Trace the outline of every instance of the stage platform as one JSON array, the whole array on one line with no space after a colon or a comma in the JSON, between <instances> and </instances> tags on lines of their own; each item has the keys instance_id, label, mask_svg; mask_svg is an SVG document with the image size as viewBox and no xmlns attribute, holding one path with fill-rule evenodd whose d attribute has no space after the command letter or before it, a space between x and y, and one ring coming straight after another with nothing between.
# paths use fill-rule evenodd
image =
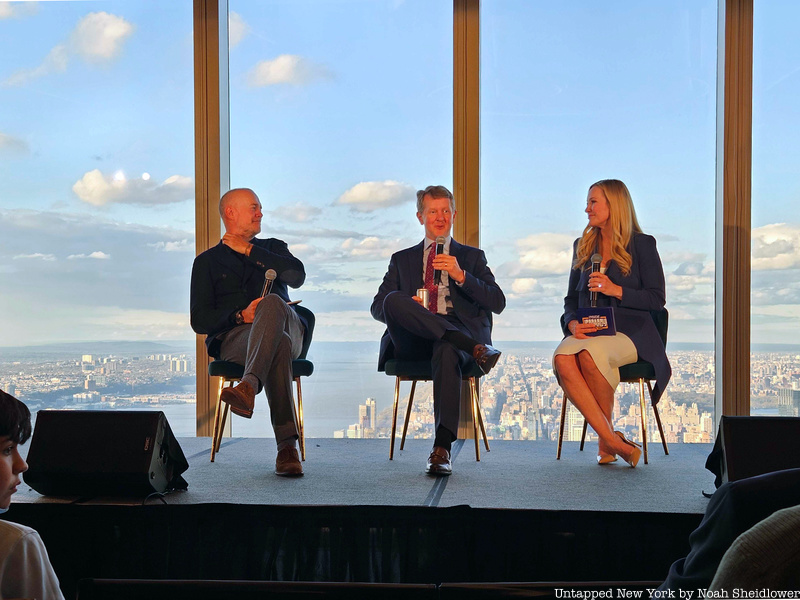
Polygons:
<instances>
[{"instance_id":1,"label":"stage platform","mask_svg":"<svg viewBox=\"0 0 800 600\"><path fill-rule=\"evenodd\" d=\"M180 438L181 446L189 461L188 490L157 498L45 498L23 484L5 518L35 527L44 538L65 591L73 591L79 578L198 579L439 584L449 582L518 581L634 581L663 579L672 561L687 553L689 533L699 524L708 502L701 492L714 492L713 475L703 467L711 445L674 444L666 457L659 443L650 445L650 464L632 469L622 462L602 467L595 464L593 443L580 453L577 443L565 443L561 460L557 461L555 443L495 441L476 463L472 440L454 445L454 474L448 478L432 478L423 473L430 440L409 440L401 453L398 441L393 462L388 460L389 440L308 439L304 477L292 479L274 476L274 439L226 438L214 464L209 461L210 438Z\"/></svg>"}]
</instances>

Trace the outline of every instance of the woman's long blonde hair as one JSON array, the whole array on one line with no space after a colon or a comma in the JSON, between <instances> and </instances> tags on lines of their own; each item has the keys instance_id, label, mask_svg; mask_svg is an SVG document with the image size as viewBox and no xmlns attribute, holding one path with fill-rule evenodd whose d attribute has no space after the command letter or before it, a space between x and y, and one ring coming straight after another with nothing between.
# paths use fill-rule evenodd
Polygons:
<instances>
[{"instance_id":1,"label":"woman's long blonde hair","mask_svg":"<svg viewBox=\"0 0 800 600\"><path fill-rule=\"evenodd\" d=\"M592 184L589 189L598 188L602 191L609 205L612 235L610 259L615 261L624 275L629 276L632 262L631 256L627 249L633 234L642 232L638 222L629 190L622 181L614 179L605 179ZM587 225L577 245L576 257L572 267L576 269L580 268L589 261L591 256L596 250L600 233L599 228Z\"/></svg>"}]
</instances>

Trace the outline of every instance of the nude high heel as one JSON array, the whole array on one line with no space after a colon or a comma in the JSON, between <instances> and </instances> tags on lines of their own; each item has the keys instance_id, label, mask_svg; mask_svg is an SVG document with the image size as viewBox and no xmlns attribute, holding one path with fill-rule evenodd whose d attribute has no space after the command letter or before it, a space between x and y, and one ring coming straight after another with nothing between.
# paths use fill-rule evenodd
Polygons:
<instances>
[{"instance_id":1,"label":"nude high heel","mask_svg":"<svg viewBox=\"0 0 800 600\"><path fill-rule=\"evenodd\" d=\"M629 445L633 448L630 457L628 458L623 457L623 460L629 464L632 468L636 467L640 459L641 455L641 451L639 445L632 441L627 439L621 431L615 431L614 433L624 442Z\"/></svg>"},{"instance_id":2,"label":"nude high heel","mask_svg":"<svg viewBox=\"0 0 800 600\"><path fill-rule=\"evenodd\" d=\"M604 465L612 463L618 460L617 456L613 454L601 453L596 456L597 462L600 465Z\"/></svg>"}]
</instances>

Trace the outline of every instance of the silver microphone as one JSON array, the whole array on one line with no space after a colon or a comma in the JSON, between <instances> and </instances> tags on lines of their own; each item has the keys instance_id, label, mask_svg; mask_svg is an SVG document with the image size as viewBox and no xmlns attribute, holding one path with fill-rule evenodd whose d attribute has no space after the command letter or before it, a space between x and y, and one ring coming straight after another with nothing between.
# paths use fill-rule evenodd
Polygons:
<instances>
[{"instance_id":1,"label":"silver microphone","mask_svg":"<svg viewBox=\"0 0 800 600\"><path fill-rule=\"evenodd\" d=\"M444 245L446 240L444 236L438 236L435 241L436 243L436 256L444 253ZM441 270L434 269L434 284L438 286L441 282Z\"/></svg>"},{"instance_id":2,"label":"silver microphone","mask_svg":"<svg viewBox=\"0 0 800 600\"><path fill-rule=\"evenodd\" d=\"M591 263L592 267L591 271L592 273L599 272L601 268L602 256L598 253L596 253L591 256ZM597 306L597 302L598 292L592 290L591 295L591 307L594 308Z\"/></svg>"},{"instance_id":3,"label":"silver microphone","mask_svg":"<svg viewBox=\"0 0 800 600\"><path fill-rule=\"evenodd\" d=\"M270 294L272 287L277 276L276 270L272 269L268 269L265 274L265 279L263 287L261 296L263 297Z\"/></svg>"}]
</instances>

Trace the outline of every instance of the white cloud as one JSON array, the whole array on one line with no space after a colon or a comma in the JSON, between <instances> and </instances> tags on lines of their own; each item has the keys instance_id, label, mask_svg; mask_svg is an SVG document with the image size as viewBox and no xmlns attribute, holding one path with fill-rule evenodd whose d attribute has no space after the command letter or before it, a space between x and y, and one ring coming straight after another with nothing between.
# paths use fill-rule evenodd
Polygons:
<instances>
[{"instance_id":1,"label":"white cloud","mask_svg":"<svg viewBox=\"0 0 800 600\"><path fill-rule=\"evenodd\" d=\"M670 273L665 275L667 292L681 292L682 295L690 292L694 292L705 286L709 286L713 290L714 280L714 274L706 275L696 274L689 274L677 275ZM667 301L672 301L674 297L670 296Z\"/></svg>"},{"instance_id":2,"label":"white cloud","mask_svg":"<svg viewBox=\"0 0 800 600\"><path fill-rule=\"evenodd\" d=\"M35 14L38 10L38 2L16 2L2 1L0 4L0 19L20 18L24 16Z\"/></svg>"},{"instance_id":3,"label":"white cloud","mask_svg":"<svg viewBox=\"0 0 800 600\"><path fill-rule=\"evenodd\" d=\"M109 174L103 175L97 168L84 174L82 178L73 185L73 191L82 201L95 206L102 206L115 203L124 204L132 204L155 205L179 202L191 199L195 193L192 179L184 176L173 175L160 184L151 177L147 179L141 178L127 179L117 174Z\"/></svg>"},{"instance_id":4,"label":"white cloud","mask_svg":"<svg viewBox=\"0 0 800 600\"><path fill-rule=\"evenodd\" d=\"M73 342L77 340L137 340L146 341L169 340L192 340L195 336L190 327L188 311L184 313L166 310L127 309L112 305L88 306L84 304L65 303L61 299L54 303L52 294L30 299L22 309L19 299L0 294L0 312L5 315L3 331L3 342L9 344L32 345L59 342Z\"/></svg>"},{"instance_id":5,"label":"white cloud","mask_svg":"<svg viewBox=\"0 0 800 600\"><path fill-rule=\"evenodd\" d=\"M188 314L156 310L130 309L125 310L109 306L93 309L91 314L83 317L86 323L84 327L90 331L95 331L103 332L101 339L116 340L156 340L191 339L194 335L191 329Z\"/></svg>"},{"instance_id":6,"label":"white cloud","mask_svg":"<svg viewBox=\"0 0 800 600\"><path fill-rule=\"evenodd\" d=\"M361 182L346 191L336 200L334 204L349 206L353 210L359 212L371 212L383 208L415 201L416 197L416 191L412 186L391 180L379 181Z\"/></svg>"},{"instance_id":7,"label":"white cloud","mask_svg":"<svg viewBox=\"0 0 800 600\"><path fill-rule=\"evenodd\" d=\"M67 260L84 259L90 259L107 260L111 258L111 255L108 254L101 251L96 251L89 254L74 254L67 256Z\"/></svg>"},{"instance_id":8,"label":"white cloud","mask_svg":"<svg viewBox=\"0 0 800 600\"><path fill-rule=\"evenodd\" d=\"M319 208L301 201L292 204L280 206L269 212L274 217L286 221L298 223L311 221L323 211Z\"/></svg>"},{"instance_id":9,"label":"white cloud","mask_svg":"<svg viewBox=\"0 0 800 600\"><path fill-rule=\"evenodd\" d=\"M360 240L350 238L346 240L340 245L340 249L343 253L345 258L360 260L376 260L389 258L392 254L400 248L401 239L382 239L374 236L370 236Z\"/></svg>"},{"instance_id":10,"label":"white cloud","mask_svg":"<svg viewBox=\"0 0 800 600\"><path fill-rule=\"evenodd\" d=\"M163 241L148 244L148 246L166 252L186 252L195 250L195 246L194 241L187 238L181 240L171 241Z\"/></svg>"},{"instance_id":11,"label":"white cloud","mask_svg":"<svg viewBox=\"0 0 800 600\"><path fill-rule=\"evenodd\" d=\"M241 15L233 11L229 11L229 21L228 25L229 29L228 33L229 39L229 46L231 49L238 45L251 31L250 27L241 16Z\"/></svg>"},{"instance_id":12,"label":"white cloud","mask_svg":"<svg viewBox=\"0 0 800 600\"><path fill-rule=\"evenodd\" d=\"M40 65L32 69L23 69L14 73L2 82L3 86L12 87L24 85L33 80L51 73L62 72L66 70L69 58L67 49L63 44L59 44L50 50L48 54Z\"/></svg>"},{"instance_id":13,"label":"white cloud","mask_svg":"<svg viewBox=\"0 0 800 600\"><path fill-rule=\"evenodd\" d=\"M29 145L22 139L0 132L0 156L11 157L11 158L23 156L29 154L30 150Z\"/></svg>"},{"instance_id":14,"label":"white cloud","mask_svg":"<svg viewBox=\"0 0 800 600\"><path fill-rule=\"evenodd\" d=\"M121 17L104 12L96 12L87 15L81 19L71 34L69 46L72 51L89 62L106 62L114 59L120 54L124 43L133 34L134 26Z\"/></svg>"},{"instance_id":15,"label":"white cloud","mask_svg":"<svg viewBox=\"0 0 800 600\"><path fill-rule=\"evenodd\" d=\"M704 253L698 253L686 251L681 252L664 252L659 254L664 265L671 264L694 263L698 262L702 263L705 259L707 255Z\"/></svg>"},{"instance_id":16,"label":"white cloud","mask_svg":"<svg viewBox=\"0 0 800 600\"><path fill-rule=\"evenodd\" d=\"M512 295L525 295L537 292L541 292L543 289L536 278L518 278L513 280L511 288Z\"/></svg>"},{"instance_id":17,"label":"white cloud","mask_svg":"<svg viewBox=\"0 0 800 600\"><path fill-rule=\"evenodd\" d=\"M288 244L288 248L292 254L296 256L300 254L313 252L314 248L311 244L305 243L299 243L295 244Z\"/></svg>"},{"instance_id":18,"label":"white cloud","mask_svg":"<svg viewBox=\"0 0 800 600\"><path fill-rule=\"evenodd\" d=\"M26 259L37 259L47 261L55 261L56 259L55 255L51 254L35 253L29 254L20 254L13 256L13 260Z\"/></svg>"},{"instance_id":19,"label":"white cloud","mask_svg":"<svg viewBox=\"0 0 800 600\"><path fill-rule=\"evenodd\" d=\"M751 234L752 270L779 270L796 268L800 267L800 226L792 224L779 223L767 225L753 229Z\"/></svg>"},{"instance_id":20,"label":"white cloud","mask_svg":"<svg viewBox=\"0 0 800 600\"><path fill-rule=\"evenodd\" d=\"M768 306L761 306L753 307L753 314L782 317L796 322L800 319L800 304L775 304Z\"/></svg>"},{"instance_id":21,"label":"white cloud","mask_svg":"<svg viewBox=\"0 0 800 600\"><path fill-rule=\"evenodd\" d=\"M537 278L551 276L564 276L568 274L572 257L572 243L575 237L569 234L549 233L536 233L515 241L516 251L519 258L517 260L502 264L497 270L499 275L516 278Z\"/></svg>"},{"instance_id":22,"label":"white cloud","mask_svg":"<svg viewBox=\"0 0 800 600\"><path fill-rule=\"evenodd\" d=\"M83 213L0 208L0 314L4 314L3 343L8 345L31 344L33 339L112 339L118 330L121 338L130 335L130 339L147 339L145 331L156 335L158 326L142 324L149 314L154 321L170 328L170 336L176 338L175 315L188 314L190 272L193 252L166 251L166 248L194 244L193 231L126 223ZM40 308L45 308L38 317L42 325L41 336L25 336L24 328L16 328L14 336L7 326L12 321L27 322ZM119 322L119 328L126 328L126 310L143 316L136 323L142 326L116 330L117 325L103 329L99 322L91 320L108 308L108 319L103 322ZM23 273L25 286L17 285Z\"/></svg>"},{"instance_id":23,"label":"white cloud","mask_svg":"<svg viewBox=\"0 0 800 600\"><path fill-rule=\"evenodd\" d=\"M89 63L107 63L119 56L125 41L133 34L134 26L121 17L104 12L90 13L81 19L70 34L67 42L58 44L51 49L40 65L34 68L19 70L3 81L3 86L20 86L40 77L59 72L65 71L71 57L76 56Z\"/></svg>"},{"instance_id":24,"label":"white cloud","mask_svg":"<svg viewBox=\"0 0 800 600\"><path fill-rule=\"evenodd\" d=\"M281 84L296 85L304 85L320 79L331 79L333 75L326 66L314 63L301 56L284 54L274 59L261 61L247 73L247 83L252 87L262 87Z\"/></svg>"}]
</instances>

